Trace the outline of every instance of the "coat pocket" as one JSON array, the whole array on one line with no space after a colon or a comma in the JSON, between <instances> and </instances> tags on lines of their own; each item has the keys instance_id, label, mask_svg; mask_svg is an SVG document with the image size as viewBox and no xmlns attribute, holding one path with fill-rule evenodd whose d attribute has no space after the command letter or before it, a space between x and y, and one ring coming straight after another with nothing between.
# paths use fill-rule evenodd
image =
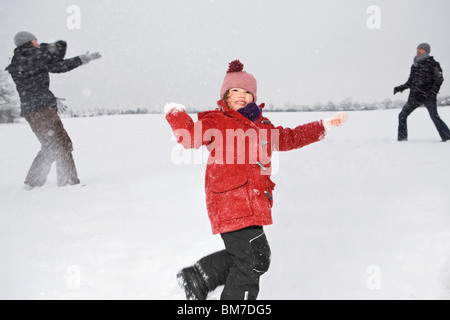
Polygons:
<instances>
[{"instance_id":1,"label":"coat pocket","mask_svg":"<svg viewBox=\"0 0 450 320\"><path fill-rule=\"evenodd\" d=\"M247 187L248 181L247 176L241 174L227 177L223 177L214 180L211 184L211 199L210 204L212 208L211 213L217 213L219 220L224 221L240 218L252 215L252 210L250 204Z\"/></svg>"},{"instance_id":2,"label":"coat pocket","mask_svg":"<svg viewBox=\"0 0 450 320\"><path fill-rule=\"evenodd\" d=\"M230 191L246 185L248 181L247 177L244 175L234 175L236 176L231 176L218 178L214 179L211 184L211 190L215 193L222 193Z\"/></svg>"}]
</instances>

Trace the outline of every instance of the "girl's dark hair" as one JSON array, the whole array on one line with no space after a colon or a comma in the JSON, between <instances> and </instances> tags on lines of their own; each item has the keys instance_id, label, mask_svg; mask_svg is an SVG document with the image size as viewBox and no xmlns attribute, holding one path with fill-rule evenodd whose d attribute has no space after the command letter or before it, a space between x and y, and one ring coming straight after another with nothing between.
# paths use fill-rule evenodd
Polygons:
<instances>
[{"instance_id":1,"label":"girl's dark hair","mask_svg":"<svg viewBox=\"0 0 450 320\"><path fill-rule=\"evenodd\" d=\"M226 103L226 100L229 98L230 94L230 90L232 89L230 89L226 91L223 97L223 99Z\"/></svg>"},{"instance_id":2,"label":"girl's dark hair","mask_svg":"<svg viewBox=\"0 0 450 320\"><path fill-rule=\"evenodd\" d=\"M230 92L231 89L230 89L226 91L223 97L223 100L228 107L229 109L230 107L228 104L227 100L230 96L231 95Z\"/></svg>"}]
</instances>

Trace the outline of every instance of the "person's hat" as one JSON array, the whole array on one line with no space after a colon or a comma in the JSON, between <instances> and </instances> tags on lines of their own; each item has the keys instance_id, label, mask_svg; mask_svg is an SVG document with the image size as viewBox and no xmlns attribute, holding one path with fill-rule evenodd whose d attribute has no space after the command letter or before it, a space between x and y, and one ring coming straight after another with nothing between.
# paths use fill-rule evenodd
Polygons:
<instances>
[{"instance_id":1,"label":"person's hat","mask_svg":"<svg viewBox=\"0 0 450 320\"><path fill-rule=\"evenodd\" d=\"M422 43L416 48L418 49L422 49L426 51L428 53L432 52L431 51L431 48L429 44L427 43Z\"/></svg>"},{"instance_id":2,"label":"person's hat","mask_svg":"<svg viewBox=\"0 0 450 320\"><path fill-rule=\"evenodd\" d=\"M17 48L33 40L37 40L37 39L32 33L24 31L17 33L15 37L14 38L14 42Z\"/></svg>"},{"instance_id":3,"label":"person's hat","mask_svg":"<svg viewBox=\"0 0 450 320\"><path fill-rule=\"evenodd\" d=\"M229 90L233 88L239 88L247 90L252 94L254 98L254 102L258 101L257 100L257 82L253 75L250 74L243 70L245 66L238 60L234 60L229 64L229 68L226 75L222 85L221 91L220 95L223 100L225 93Z\"/></svg>"}]
</instances>

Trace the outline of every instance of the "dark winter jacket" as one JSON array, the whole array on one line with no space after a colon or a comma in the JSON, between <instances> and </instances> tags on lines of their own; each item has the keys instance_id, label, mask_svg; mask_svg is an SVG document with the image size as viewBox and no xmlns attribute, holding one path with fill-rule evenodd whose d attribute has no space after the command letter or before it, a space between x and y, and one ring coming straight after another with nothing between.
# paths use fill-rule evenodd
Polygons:
<instances>
[{"instance_id":1,"label":"dark winter jacket","mask_svg":"<svg viewBox=\"0 0 450 320\"><path fill-rule=\"evenodd\" d=\"M78 57L64 60L67 47L66 41L59 41L53 44L41 44L40 48L35 48L30 42L16 49L11 63L6 69L11 75L14 81L21 100L21 116L25 116L34 111L45 108L57 108L56 98L50 90L50 80L49 73L62 73L70 71L82 65L82 60Z\"/></svg>"},{"instance_id":2,"label":"dark winter jacket","mask_svg":"<svg viewBox=\"0 0 450 320\"><path fill-rule=\"evenodd\" d=\"M434 101L437 99L437 95L444 80L441 67L439 63L432 57L431 57L412 65L410 77L406 83L398 88L401 91L410 88L410 99L412 99L423 102L430 101Z\"/></svg>"},{"instance_id":3,"label":"dark winter jacket","mask_svg":"<svg viewBox=\"0 0 450 320\"><path fill-rule=\"evenodd\" d=\"M220 109L197 114L199 121L194 123L192 119L185 111L174 109L167 113L166 117L178 141L185 148L199 148L203 145L207 147L210 153L206 170L205 180L206 204L212 228L213 234L235 231L251 226L263 226L272 224L271 210L273 202L272 194L275 185L270 178L272 170L271 160L273 151L287 151L300 148L323 139L325 135L325 129L321 121L299 126L294 129L280 127L276 127L266 118L261 115L254 123L238 112L228 108L222 99L219 103Z\"/></svg>"}]
</instances>

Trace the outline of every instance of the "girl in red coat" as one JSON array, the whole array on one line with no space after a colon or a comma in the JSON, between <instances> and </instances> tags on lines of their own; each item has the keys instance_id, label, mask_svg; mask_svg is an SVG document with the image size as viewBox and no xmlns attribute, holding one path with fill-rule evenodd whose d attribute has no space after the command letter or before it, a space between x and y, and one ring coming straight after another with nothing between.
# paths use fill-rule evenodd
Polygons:
<instances>
[{"instance_id":1,"label":"girl in red coat","mask_svg":"<svg viewBox=\"0 0 450 320\"><path fill-rule=\"evenodd\" d=\"M271 210L273 203L272 193L276 185L270 180L272 151L287 151L297 149L321 140L330 129L341 124L347 120L346 113L339 113L332 118L303 125L293 129L274 126L270 121L261 114L265 104L257 105L257 83L254 77L243 70L243 64L238 60L231 62L223 83L217 110L199 113L197 123L187 114L183 105L168 103L165 107L166 118L171 126L178 141L185 148L200 148L203 144L210 152L205 178L206 202L213 233L221 235L226 249L199 260L194 266L183 269L178 275L179 282L184 288L187 299L206 300L208 293L224 284L221 300L254 300L258 297L260 276L269 270L271 253L263 227L272 224Z\"/></svg>"}]
</instances>

